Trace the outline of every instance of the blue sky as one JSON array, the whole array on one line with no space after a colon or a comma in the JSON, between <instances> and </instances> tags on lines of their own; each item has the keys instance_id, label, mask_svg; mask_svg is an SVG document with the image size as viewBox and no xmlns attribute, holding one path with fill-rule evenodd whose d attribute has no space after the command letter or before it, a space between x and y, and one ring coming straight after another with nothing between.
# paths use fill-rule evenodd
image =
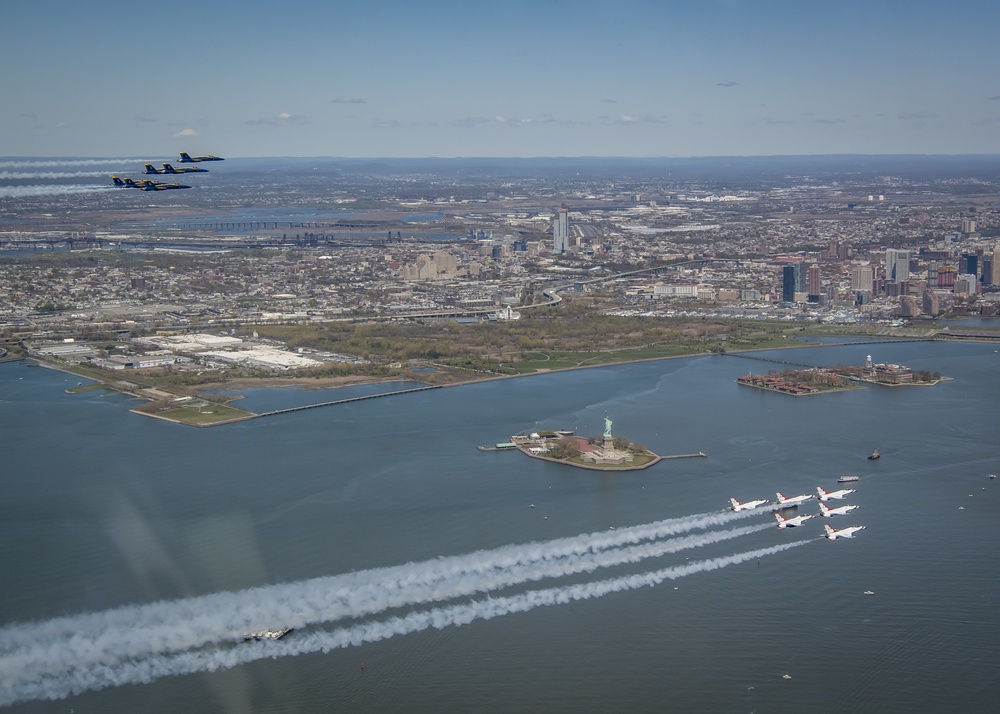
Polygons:
<instances>
[{"instance_id":1,"label":"blue sky","mask_svg":"<svg viewBox=\"0 0 1000 714\"><path fill-rule=\"evenodd\" d=\"M686 156L852 153L1000 153L1000 2L819 2L620 0L613 2L544 0L483 3L476 0L269 1L169 0L95 3L37 0L4 3L0 32L0 156L113 156L170 157L180 150L229 156L451 157L456 156Z\"/></svg>"}]
</instances>

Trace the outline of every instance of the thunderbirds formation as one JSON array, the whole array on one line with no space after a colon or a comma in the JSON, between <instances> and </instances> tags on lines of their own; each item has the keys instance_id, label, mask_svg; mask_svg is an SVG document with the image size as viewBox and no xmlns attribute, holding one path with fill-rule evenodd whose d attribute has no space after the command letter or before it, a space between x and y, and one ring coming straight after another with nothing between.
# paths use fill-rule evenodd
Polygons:
<instances>
[{"instance_id":1,"label":"thunderbirds formation","mask_svg":"<svg viewBox=\"0 0 1000 714\"><path fill-rule=\"evenodd\" d=\"M117 176L112 176L113 185L122 188L136 188L146 191L159 191L175 189L184 189L191 188L191 186L178 183L166 183L144 179L135 181L130 178L121 178ZM163 162L161 168L157 169L150 163L144 163L144 173L148 175L170 175L194 173L207 173L208 169L192 166L174 167L169 163ZM180 164L191 164L210 161L223 161L223 158L210 155L193 157L185 152L180 152Z\"/></svg>"},{"instance_id":2,"label":"thunderbirds formation","mask_svg":"<svg viewBox=\"0 0 1000 714\"><path fill-rule=\"evenodd\" d=\"M856 489L844 489L830 493L817 486L817 496L806 494L787 498L781 492L776 493L776 500L771 508L778 528L783 529L800 526L806 521L816 517L816 514L807 514L791 517L785 517L779 511L794 508L815 498L819 501L820 516L827 518L847 514L860 506L849 504L833 508L828 507L824 502L831 499L841 499L852 493L856 493ZM852 526L836 530L829 525L824 525L825 537L831 540L842 538L851 538L859 531L863 530L866 526ZM764 499L740 502L734 498L730 498L731 510L735 511L752 510L771 503L769 499Z\"/></svg>"}]
</instances>

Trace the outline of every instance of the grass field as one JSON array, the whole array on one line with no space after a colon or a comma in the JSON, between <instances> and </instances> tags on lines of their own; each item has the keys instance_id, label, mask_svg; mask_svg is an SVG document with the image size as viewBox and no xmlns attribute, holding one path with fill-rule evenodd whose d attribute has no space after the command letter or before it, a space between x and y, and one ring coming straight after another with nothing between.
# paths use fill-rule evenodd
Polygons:
<instances>
[{"instance_id":1,"label":"grass field","mask_svg":"<svg viewBox=\"0 0 1000 714\"><path fill-rule=\"evenodd\" d=\"M254 413L215 403L202 403L195 405L189 405L155 413L157 417L184 424L198 426L207 426L229 421L253 417Z\"/></svg>"}]
</instances>

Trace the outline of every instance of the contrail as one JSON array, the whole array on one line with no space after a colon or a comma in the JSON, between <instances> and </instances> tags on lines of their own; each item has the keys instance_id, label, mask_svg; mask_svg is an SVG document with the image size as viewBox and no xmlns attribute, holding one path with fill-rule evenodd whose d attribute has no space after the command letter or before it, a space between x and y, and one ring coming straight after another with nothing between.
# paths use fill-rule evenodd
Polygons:
<instances>
[{"instance_id":1,"label":"contrail","mask_svg":"<svg viewBox=\"0 0 1000 714\"><path fill-rule=\"evenodd\" d=\"M0 170L0 180L37 180L54 179L83 178L107 176L109 172L103 171L63 171L59 172L55 171L38 172L10 171L4 171Z\"/></svg>"},{"instance_id":2,"label":"contrail","mask_svg":"<svg viewBox=\"0 0 1000 714\"><path fill-rule=\"evenodd\" d=\"M71 159L59 160L55 159L35 160L6 160L0 161L0 170L15 170L70 166L99 166L116 165L135 162L139 159L121 158L110 158L108 159Z\"/></svg>"},{"instance_id":3,"label":"contrail","mask_svg":"<svg viewBox=\"0 0 1000 714\"><path fill-rule=\"evenodd\" d=\"M441 582L476 576L492 576L487 587L475 587L475 580L450 598L499 587L503 570L600 551L719 525L754 515L752 511L709 513L661 521L622 529L504 547L426 561L250 589L234 593L218 593L204 596L54 619L40 623L13 625L0 629L0 674L3 660L21 648L33 649L43 642L61 643L68 638L85 636L94 643L106 642L109 647L136 657L148 654L151 646L159 646L162 651L176 651L234 637L243 631L261 629L264 625L277 622L294 627L363 615L415 602L404 594L422 586L422 592L442 593ZM506 576L510 586L528 578L517 579ZM374 591L374 595L358 598L357 593ZM178 621L191 625L178 630ZM374 605L388 600L395 594L389 605Z\"/></svg>"},{"instance_id":4,"label":"contrail","mask_svg":"<svg viewBox=\"0 0 1000 714\"><path fill-rule=\"evenodd\" d=\"M77 194L110 190L114 188L113 186L74 184L76 185L36 185L0 187L0 198L16 198L38 196L46 196L66 194Z\"/></svg>"},{"instance_id":5,"label":"contrail","mask_svg":"<svg viewBox=\"0 0 1000 714\"><path fill-rule=\"evenodd\" d=\"M628 576L587 583L529 591L514 595L437 608L377 622L369 622L328 632L301 633L291 640L255 643L239 646L152 656L144 659L126 658L110 661L77 663L66 671L55 673L24 672L0 677L0 707L20 701L63 698L71 694L128 684L148 683L163 677L226 669L261 659L329 651L435 628L439 629L531 610L536 608L601 597L611 593L653 586L668 580L717 569L784 551L811 541L805 540Z\"/></svg>"},{"instance_id":6,"label":"contrail","mask_svg":"<svg viewBox=\"0 0 1000 714\"><path fill-rule=\"evenodd\" d=\"M142 658L237 639L242 632L274 625L296 627L373 614L395 607L427 603L493 590L547 577L560 577L705 545L765 528L771 524L683 538L630 549L621 546L746 518L753 512L717 512L661 521L623 529L526 544L402 565L260 588L234 593L220 593L172 602L156 603L3 628L0 632L0 682L7 673L29 673L39 678L87 663L109 663L125 658Z\"/></svg>"}]
</instances>

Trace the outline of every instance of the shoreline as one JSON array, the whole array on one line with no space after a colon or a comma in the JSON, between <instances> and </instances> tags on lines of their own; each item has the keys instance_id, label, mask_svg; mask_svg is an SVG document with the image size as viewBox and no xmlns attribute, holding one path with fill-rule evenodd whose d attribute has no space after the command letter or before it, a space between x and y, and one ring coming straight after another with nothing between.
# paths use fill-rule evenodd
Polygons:
<instances>
[{"instance_id":1,"label":"shoreline","mask_svg":"<svg viewBox=\"0 0 1000 714\"><path fill-rule=\"evenodd\" d=\"M845 344L815 342L808 344L793 344L778 346L758 347L722 352L704 351L658 357L639 358L599 364L581 365L550 370L542 369L530 373L508 374L487 374L463 378L453 372L450 366L434 366L456 379L445 383L423 382L408 374L374 377L359 375L328 377L281 377L239 378L228 381L212 382L179 389L180 393L223 404L240 399L239 394L220 403L203 393L209 391L240 391L258 388L299 388L309 390L323 390L388 382L411 382L420 386L455 387L501 380L521 378L563 372L704 356L722 356L821 347L855 345L854 341ZM216 426L260 417L256 413L211 423L193 423L149 413L130 410L145 416L155 416L163 421L198 427ZM114 389L113 382L81 375L63 366L32 357L36 364L67 373L103 384L107 388ZM942 341L952 341L942 337L896 337L882 340L887 342ZM148 396L127 392L133 397L149 400ZM823 391L844 391L852 388L846 388Z\"/></svg>"}]
</instances>

